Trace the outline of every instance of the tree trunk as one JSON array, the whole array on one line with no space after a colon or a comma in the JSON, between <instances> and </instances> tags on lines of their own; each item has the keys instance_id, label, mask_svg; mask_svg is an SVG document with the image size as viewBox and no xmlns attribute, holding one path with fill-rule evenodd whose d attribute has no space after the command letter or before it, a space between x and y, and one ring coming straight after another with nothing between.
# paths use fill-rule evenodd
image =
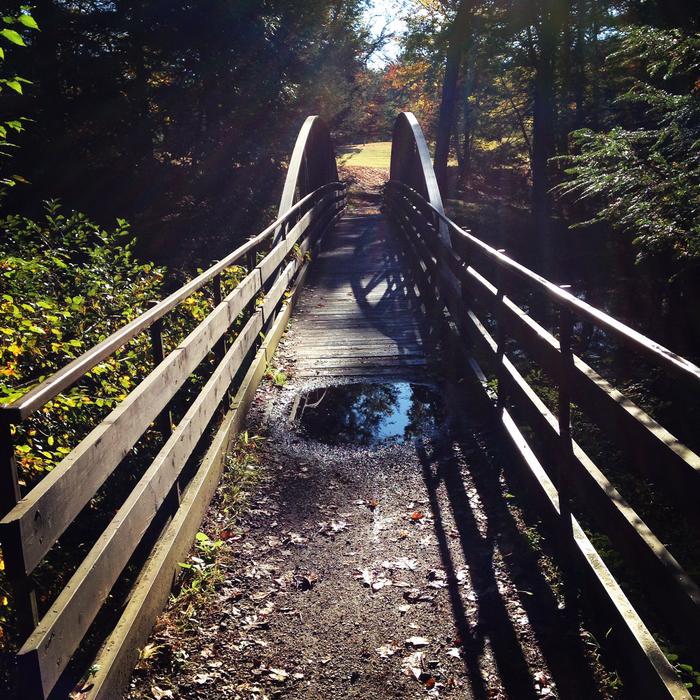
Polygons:
<instances>
[{"instance_id":1,"label":"tree trunk","mask_svg":"<svg viewBox=\"0 0 700 700\"><path fill-rule=\"evenodd\" d=\"M575 34L573 52L573 60L574 64L573 75L573 95L575 106L575 113L573 125L575 129L581 128L585 124L584 103L586 74L585 65L586 60L585 41L586 0L576 0L575 25Z\"/></svg>"},{"instance_id":2,"label":"tree trunk","mask_svg":"<svg viewBox=\"0 0 700 700\"><path fill-rule=\"evenodd\" d=\"M561 19L557 11L562 5L555 0L546 0L542 5L538 46L538 53L534 83L532 157L532 212L539 227L547 227L551 204L549 192L550 186L548 172L548 160L555 155L556 138L555 105L555 64Z\"/></svg>"},{"instance_id":3,"label":"tree trunk","mask_svg":"<svg viewBox=\"0 0 700 700\"><path fill-rule=\"evenodd\" d=\"M453 127L458 90L459 71L463 46L466 39L472 4L472 0L461 0L457 13L448 34L445 69L436 137L436 143L434 161L434 168L438 185L443 196L447 197L447 165L449 156L450 142Z\"/></svg>"},{"instance_id":4,"label":"tree trunk","mask_svg":"<svg viewBox=\"0 0 700 700\"><path fill-rule=\"evenodd\" d=\"M472 107L470 103L470 99L476 88L476 83L475 56L473 47L470 47L467 54L467 60L465 64L465 73L462 97L463 120L462 131L463 140L460 148L459 141L457 141L457 150L461 151L460 174L460 185L465 186L469 184L471 180L473 131L473 118Z\"/></svg>"}]
</instances>

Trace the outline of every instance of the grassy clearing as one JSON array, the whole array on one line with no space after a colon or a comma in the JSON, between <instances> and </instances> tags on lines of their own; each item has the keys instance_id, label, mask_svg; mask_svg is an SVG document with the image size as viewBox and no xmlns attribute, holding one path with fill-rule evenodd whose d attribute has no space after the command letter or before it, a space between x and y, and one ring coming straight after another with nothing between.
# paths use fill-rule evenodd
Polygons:
<instances>
[{"instance_id":1,"label":"grassy clearing","mask_svg":"<svg viewBox=\"0 0 700 700\"><path fill-rule=\"evenodd\" d=\"M339 165L361 167L366 167L379 168L389 170L390 166L391 150L391 141L354 144L337 147ZM450 157L447 165L456 166L457 162L454 157ZM428 145L432 156L434 145Z\"/></svg>"},{"instance_id":2,"label":"grassy clearing","mask_svg":"<svg viewBox=\"0 0 700 700\"><path fill-rule=\"evenodd\" d=\"M355 144L338 147L338 159L340 165L359 167L367 167L389 169L390 165L391 145L391 141Z\"/></svg>"}]
</instances>

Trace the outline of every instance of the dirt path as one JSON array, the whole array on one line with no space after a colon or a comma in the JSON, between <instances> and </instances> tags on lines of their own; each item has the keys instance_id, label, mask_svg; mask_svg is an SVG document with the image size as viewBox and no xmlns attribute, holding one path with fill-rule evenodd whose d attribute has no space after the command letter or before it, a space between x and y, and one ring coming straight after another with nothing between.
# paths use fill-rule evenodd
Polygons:
<instances>
[{"instance_id":1,"label":"dirt path","mask_svg":"<svg viewBox=\"0 0 700 700\"><path fill-rule=\"evenodd\" d=\"M258 390L248 421L248 436L234 452L231 467L208 514L169 608L161 617L132 682L131 699L198 698L443 698L513 699L610 697L602 687L609 678L599 662L591 636L567 624L560 606L557 573L548 555L551 544L519 508L522 490L493 446L495 437L475 407L463 404L466 388L457 384L458 395L441 384L434 365L414 380L440 396L438 431L404 442L368 447L315 442L288 421L295 396L317 386L363 381L363 377L315 377L298 363L299 342L293 326L277 354L274 369ZM382 382L409 378L382 376Z\"/></svg>"},{"instance_id":2,"label":"dirt path","mask_svg":"<svg viewBox=\"0 0 700 700\"><path fill-rule=\"evenodd\" d=\"M130 697L235 698L420 698L438 696L461 698L597 698L587 647L566 633L556 596L547 580L553 577L536 541L538 536L525 525L504 480L500 463L483 447L489 436L479 421L464 415L436 445L427 440L379 448L331 447L300 439L285 421L295 391L308 387L308 380L292 381L281 389L266 381L257 395L248 431L267 437L259 449L264 478L250 494L250 510L232 527L222 508L222 493L202 528L212 538L226 538L215 559L222 578L207 595L186 596L162 617Z\"/></svg>"}]
</instances>

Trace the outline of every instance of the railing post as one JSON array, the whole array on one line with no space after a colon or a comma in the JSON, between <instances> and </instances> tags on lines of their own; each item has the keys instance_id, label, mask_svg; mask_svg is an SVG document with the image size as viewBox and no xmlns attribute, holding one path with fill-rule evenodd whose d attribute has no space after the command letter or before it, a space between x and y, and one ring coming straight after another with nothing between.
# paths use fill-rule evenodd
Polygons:
<instances>
[{"instance_id":1,"label":"railing post","mask_svg":"<svg viewBox=\"0 0 700 700\"><path fill-rule=\"evenodd\" d=\"M153 359L155 366L159 365L164 359L164 351L162 337L162 319L160 318L153 322L149 329L151 341ZM165 441L172 435L172 422L169 407L166 407L157 417L155 423L157 428L161 433Z\"/></svg>"},{"instance_id":2,"label":"railing post","mask_svg":"<svg viewBox=\"0 0 700 700\"><path fill-rule=\"evenodd\" d=\"M217 274L213 279L213 297L214 307L216 307L222 303L222 297L221 274ZM225 339L223 336L214 344L214 352L218 362L221 362L226 352L226 344Z\"/></svg>"},{"instance_id":3,"label":"railing post","mask_svg":"<svg viewBox=\"0 0 700 700\"><path fill-rule=\"evenodd\" d=\"M223 296L222 295L221 274L217 274L213 279L213 295L214 307L217 307L222 301ZM226 339L223 335L214 345L214 352L217 363L221 363L226 353L227 349ZM230 407L230 398L227 390L222 400L222 408L224 412L228 411Z\"/></svg>"},{"instance_id":4,"label":"railing post","mask_svg":"<svg viewBox=\"0 0 700 700\"><path fill-rule=\"evenodd\" d=\"M246 253L245 260L245 264L248 274L256 267L256 249L254 248Z\"/></svg>"},{"instance_id":5,"label":"railing post","mask_svg":"<svg viewBox=\"0 0 700 700\"><path fill-rule=\"evenodd\" d=\"M162 336L163 325L160 317L150 326L149 330L151 341L154 364L156 366L164 360L164 350ZM172 417L169 405L161 411L154 423L165 441L169 439L173 433L172 424ZM165 499L166 512L175 513L180 505L181 488L179 479L176 480Z\"/></svg>"},{"instance_id":6,"label":"railing post","mask_svg":"<svg viewBox=\"0 0 700 700\"><path fill-rule=\"evenodd\" d=\"M506 400L507 396L505 378L505 368L504 364L505 356L505 347L507 340L507 336L505 326L505 282L503 268L499 265L496 272L497 302L495 315L496 319L496 368L497 390L497 407L499 410L505 408ZM505 253L505 249L499 249L498 253Z\"/></svg>"},{"instance_id":7,"label":"railing post","mask_svg":"<svg viewBox=\"0 0 700 700\"><path fill-rule=\"evenodd\" d=\"M571 399L569 385L570 370L573 366L573 354L571 345L573 332L573 318L569 309L563 306L559 310L560 374L558 390L558 413L559 447L556 476L559 505L561 561L564 579L564 594L567 611L571 614L575 613L577 602L577 590L572 553L573 539L573 528L570 498L570 482L568 471L572 463L573 449L571 430Z\"/></svg>"},{"instance_id":8,"label":"railing post","mask_svg":"<svg viewBox=\"0 0 700 700\"><path fill-rule=\"evenodd\" d=\"M5 552L5 565L7 577L12 588L13 600L16 616L18 634L22 642L31 633L38 623L38 611L36 599L36 594L32 581L25 573L12 570ZM6 514L18 503L21 497L17 465L15 460L11 434L11 426L6 417L0 414L0 507L2 515ZM18 560L22 557L10 557L9 559Z\"/></svg>"}]
</instances>

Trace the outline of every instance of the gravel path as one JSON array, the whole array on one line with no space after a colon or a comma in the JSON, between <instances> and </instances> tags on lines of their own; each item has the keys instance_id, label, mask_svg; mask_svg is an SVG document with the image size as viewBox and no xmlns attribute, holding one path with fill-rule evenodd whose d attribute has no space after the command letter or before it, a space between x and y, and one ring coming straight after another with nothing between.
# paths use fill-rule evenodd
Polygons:
<instances>
[{"instance_id":1,"label":"gravel path","mask_svg":"<svg viewBox=\"0 0 700 700\"><path fill-rule=\"evenodd\" d=\"M307 439L288 418L298 393L326 384L363 381L363 377L313 377L299 363L299 340L293 326L277 353L273 378L288 377L283 387L265 380L258 390L248 421L248 442L234 450L235 478L225 478L202 526L201 534L168 609L161 616L133 679L129 698L238 698L373 699L377 698L582 699L611 697L609 673L601 665L593 638L583 629L572 629L561 610L557 571L550 558L551 544L524 507L522 489L494 448L495 434L475 409L463 405L464 385L455 396L426 371L422 377L442 398L444 416L438 434L405 443L366 447L323 444ZM361 171L352 173L361 193L354 214L377 214L375 195L386 174Z\"/></svg>"},{"instance_id":2,"label":"gravel path","mask_svg":"<svg viewBox=\"0 0 700 700\"><path fill-rule=\"evenodd\" d=\"M592 698L602 696L595 684L596 660L580 640L586 633L567 634L557 597L548 581L557 579L534 531L525 524L497 459L485 447L490 432L476 417L459 412L436 444L424 440L375 448L324 445L304 440L286 420L295 393L310 386L309 380L291 380L283 389L265 381L259 390L250 417L249 434L265 435L259 451L263 480L250 491L250 506L233 527L222 507L223 492L212 507L202 530L227 542L216 552L216 563L223 575L212 593L174 604L162 617L129 697L236 698L426 698Z\"/></svg>"}]
</instances>

